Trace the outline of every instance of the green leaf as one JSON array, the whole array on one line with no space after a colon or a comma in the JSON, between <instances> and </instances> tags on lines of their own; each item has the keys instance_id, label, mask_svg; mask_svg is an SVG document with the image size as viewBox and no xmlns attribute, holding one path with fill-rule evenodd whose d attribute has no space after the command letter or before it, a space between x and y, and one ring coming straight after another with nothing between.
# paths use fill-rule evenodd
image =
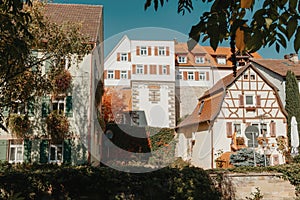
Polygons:
<instances>
[{"instance_id":1,"label":"green leaf","mask_svg":"<svg viewBox=\"0 0 300 200\"><path fill-rule=\"evenodd\" d=\"M275 47L278 54L280 50L280 44L279 46L278 42L276 42Z\"/></svg>"},{"instance_id":2,"label":"green leaf","mask_svg":"<svg viewBox=\"0 0 300 200\"><path fill-rule=\"evenodd\" d=\"M294 48L296 53L298 53L298 51L300 47L300 27L298 27L295 37L294 44Z\"/></svg>"},{"instance_id":3,"label":"green leaf","mask_svg":"<svg viewBox=\"0 0 300 200\"><path fill-rule=\"evenodd\" d=\"M290 10L295 11L296 10L297 2L299 0L289 0L289 9L292 9Z\"/></svg>"},{"instance_id":4,"label":"green leaf","mask_svg":"<svg viewBox=\"0 0 300 200\"><path fill-rule=\"evenodd\" d=\"M280 38L276 40L285 48L287 47L286 39L285 38L282 34L278 33L277 32L277 36Z\"/></svg>"},{"instance_id":5,"label":"green leaf","mask_svg":"<svg viewBox=\"0 0 300 200\"><path fill-rule=\"evenodd\" d=\"M292 16L288 22L287 27L287 35L286 35L288 39L289 41L290 39L294 33L296 29L298 24L297 19L298 18L293 17Z\"/></svg>"}]
</instances>

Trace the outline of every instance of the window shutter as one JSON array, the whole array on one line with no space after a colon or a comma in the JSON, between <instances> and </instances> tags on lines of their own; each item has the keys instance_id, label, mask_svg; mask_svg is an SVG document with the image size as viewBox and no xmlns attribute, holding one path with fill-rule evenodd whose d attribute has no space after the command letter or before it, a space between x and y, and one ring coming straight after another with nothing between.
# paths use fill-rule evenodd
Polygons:
<instances>
[{"instance_id":1,"label":"window shutter","mask_svg":"<svg viewBox=\"0 0 300 200\"><path fill-rule=\"evenodd\" d=\"M45 61L45 67L44 65L45 71L46 74L50 72L51 70L51 63L50 59L49 59Z\"/></svg>"},{"instance_id":2,"label":"window shutter","mask_svg":"<svg viewBox=\"0 0 300 200\"><path fill-rule=\"evenodd\" d=\"M40 153L39 151L40 157L40 163L47 163L48 161L48 155L49 141L47 140L42 140L40 143Z\"/></svg>"},{"instance_id":3,"label":"window shutter","mask_svg":"<svg viewBox=\"0 0 300 200\"><path fill-rule=\"evenodd\" d=\"M3 112L2 113L4 117L8 117L9 113L9 108L6 106L3 107Z\"/></svg>"},{"instance_id":4,"label":"window shutter","mask_svg":"<svg viewBox=\"0 0 300 200\"><path fill-rule=\"evenodd\" d=\"M185 71L183 71L183 80L187 80L187 72Z\"/></svg>"},{"instance_id":5,"label":"window shutter","mask_svg":"<svg viewBox=\"0 0 300 200\"><path fill-rule=\"evenodd\" d=\"M256 105L257 107L261 107L261 97L262 96L258 95L256 97Z\"/></svg>"},{"instance_id":6,"label":"window shutter","mask_svg":"<svg viewBox=\"0 0 300 200\"><path fill-rule=\"evenodd\" d=\"M104 70L104 79L107 79L107 70Z\"/></svg>"},{"instance_id":7,"label":"window shutter","mask_svg":"<svg viewBox=\"0 0 300 200\"><path fill-rule=\"evenodd\" d=\"M148 74L148 66L146 65L144 65L144 74Z\"/></svg>"},{"instance_id":8,"label":"window shutter","mask_svg":"<svg viewBox=\"0 0 300 200\"><path fill-rule=\"evenodd\" d=\"M131 53L129 51L128 56L128 60L130 63L131 59Z\"/></svg>"},{"instance_id":9,"label":"window shutter","mask_svg":"<svg viewBox=\"0 0 300 200\"><path fill-rule=\"evenodd\" d=\"M131 71L128 71L128 79L131 79Z\"/></svg>"},{"instance_id":10,"label":"window shutter","mask_svg":"<svg viewBox=\"0 0 300 200\"><path fill-rule=\"evenodd\" d=\"M7 161L7 156L8 144L8 140L0 140L0 161Z\"/></svg>"},{"instance_id":11,"label":"window shutter","mask_svg":"<svg viewBox=\"0 0 300 200\"><path fill-rule=\"evenodd\" d=\"M38 55L38 51L32 51L31 53L32 55L32 59L33 57L34 62L37 61ZM38 70L38 66L37 65L33 65L32 68L32 72L37 72Z\"/></svg>"},{"instance_id":12,"label":"window shutter","mask_svg":"<svg viewBox=\"0 0 300 200\"><path fill-rule=\"evenodd\" d=\"M140 55L140 47L138 45L136 48L136 55Z\"/></svg>"},{"instance_id":13,"label":"window shutter","mask_svg":"<svg viewBox=\"0 0 300 200\"><path fill-rule=\"evenodd\" d=\"M73 105L72 96L67 96L66 99L66 116L69 117L73 117Z\"/></svg>"},{"instance_id":14,"label":"window shutter","mask_svg":"<svg viewBox=\"0 0 300 200\"><path fill-rule=\"evenodd\" d=\"M199 72L196 71L195 74L195 80L198 81L199 81Z\"/></svg>"},{"instance_id":15,"label":"window shutter","mask_svg":"<svg viewBox=\"0 0 300 200\"><path fill-rule=\"evenodd\" d=\"M270 136L272 137L276 137L276 123L275 122L271 122L270 125Z\"/></svg>"},{"instance_id":16,"label":"window shutter","mask_svg":"<svg viewBox=\"0 0 300 200\"><path fill-rule=\"evenodd\" d=\"M243 95L239 95L239 107L244 107L244 96Z\"/></svg>"},{"instance_id":17,"label":"window shutter","mask_svg":"<svg viewBox=\"0 0 300 200\"><path fill-rule=\"evenodd\" d=\"M34 99L32 98L28 100L27 103L27 108L28 112L27 113L29 117L35 116L34 115Z\"/></svg>"},{"instance_id":18,"label":"window shutter","mask_svg":"<svg viewBox=\"0 0 300 200\"><path fill-rule=\"evenodd\" d=\"M69 164L70 162L71 164L71 148L72 150L71 140L69 139L65 139L63 143L63 163Z\"/></svg>"},{"instance_id":19,"label":"window shutter","mask_svg":"<svg viewBox=\"0 0 300 200\"><path fill-rule=\"evenodd\" d=\"M120 61L120 53L117 53L117 61Z\"/></svg>"},{"instance_id":20,"label":"window shutter","mask_svg":"<svg viewBox=\"0 0 300 200\"><path fill-rule=\"evenodd\" d=\"M24 142L24 162L26 163L30 163L31 161L31 153L32 145L32 141L28 139L25 139Z\"/></svg>"},{"instance_id":21,"label":"window shutter","mask_svg":"<svg viewBox=\"0 0 300 200\"><path fill-rule=\"evenodd\" d=\"M226 129L227 137L230 138L232 137L232 122L226 122Z\"/></svg>"},{"instance_id":22,"label":"window shutter","mask_svg":"<svg viewBox=\"0 0 300 200\"><path fill-rule=\"evenodd\" d=\"M156 45L154 48L154 55L157 56L158 56L158 47Z\"/></svg>"},{"instance_id":23,"label":"window shutter","mask_svg":"<svg viewBox=\"0 0 300 200\"><path fill-rule=\"evenodd\" d=\"M157 74L156 70L157 72L156 68L156 65L150 65L150 74Z\"/></svg>"},{"instance_id":24,"label":"window shutter","mask_svg":"<svg viewBox=\"0 0 300 200\"><path fill-rule=\"evenodd\" d=\"M132 74L136 74L136 65L132 65Z\"/></svg>"},{"instance_id":25,"label":"window shutter","mask_svg":"<svg viewBox=\"0 0 300 200\"><path fill-rule=\"evenodd\" d=\"M49 96L45 96L43 97L42 98L42 117L47 117L50 112L50 98Z\"/></svg>"},{"instance_id":26,"label":"window shutter","mask_svg":"<svg viewBox=\"0 0 300 200\"><path fill-rule=\"evenodd\" d=\"M169 56L170 54L169 47L166 47L166 56Z\"/></svg>"},{"instance_id":27,"label":"window shutter","mask_svg":"<svg viewBox=\"0 0 300 200\"><path fill-rule=\"evenodd\" d=\"M206 80L209 81L209 72L206 72Z\"/></svg>"},{"instance_id":28,"label":"window shutter","mask_svg":"<svg viewBox=\"0 0 300 200\"><path fill-rule=\"evenodd\" d=\"M115 75L115 79L120 79L120 70L116 70L114 71Z\"/></svg>"},{"instance_id":29,"label":"window shutter","mask_svg":"<svg viewBox=\"0 0 300 200\"><path fill-rule=\"evenodd\" d=\"M162 72L162 65L159 65L159 73L161 76Z\"/></svg>"},{"instance_id":30,"label":"window shutter","mask_svg":"<svg viewBox=\"0 0 300 200\"><path fill-rule=\"evenodd\" d=\"M167 75L170 75L170 65L167 65Z\"/></svg>"},{"instance_id":31,"label":"window shutter","mask_svg":"<svg viewBox=\"0 0 300 200\"><path fill-rule=\"evenodd\" d=\"M152 51L151 53L152 48L150 47L148 47L148 55L151 56L151 55Z\"/></svg>"}]
</instances>

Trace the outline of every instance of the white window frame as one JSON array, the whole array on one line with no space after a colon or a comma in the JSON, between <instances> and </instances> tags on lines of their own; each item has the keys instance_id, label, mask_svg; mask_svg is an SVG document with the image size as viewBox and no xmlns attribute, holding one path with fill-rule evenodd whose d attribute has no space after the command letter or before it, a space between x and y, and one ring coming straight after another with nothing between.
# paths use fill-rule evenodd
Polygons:
<instances>
[{"instance_id":1,"label":"white window frame","mask_svg":"<svg viewBox=\"0 0 300 200\"><path fill-rule=\"evenodd\" d=\"M140 51L140 55L143 56L148 55L148 50L146 46L141 46Z\"/></svg>"},{"instance_id":2,"label":"white window frame","mask_svg":"<svg viewBox=\"0 0 300 200\"><path fill-rule=\"evenodd\" d=\"M255 98L254 100L254 95L245 95L245 105L248 106L254 106L255 104L255 100L254 102ZM248 96L250 98L251 96L252 100L252 103L247 103Z\"/></svg>"},{"instance_id":3,"label":"white window frame","mask_svg":"<svg viewBox=\"0 0 300 200\"><path fill-rule=\"evenodd\" d=\"M158 49L158 55L161 56L165 56L166 54L166 48L163 46L159 46Z\"/></svg>"},{"instance_id":4,"label":"white window frame","mask_svg":"<svg viewBox=\"0 0 300 200\"><path fill-rule=\"evenodd\" d=\"M136 68L136 74L144 74L144 69L143 65L137 65Z\"/></svg>"},{"instance_id":5,"label":"white window frame","mask_svg":"<svg viewBox=\"0 0 300 200\"><path fill-rule=\"evenodd\" d=\"M226 57L217 57L217 63L220 64L225 65L226 63Z\"/></svg>"},{"instance_id":6,"label":"white window frame","mask_svg":"<svg viewBox=\"0 0 300 200\"><path fill-rule=\"evenodd\" d=\"M52 100L51 105L51 110L53 111L57 111L57 114L64 114L65 112L66 106L66 102L64 97L60 98L59 98ZM54 106L57 105L57 108L54 109Z\"/></svg>"},{"instance_id":7,"label":"white window frame","mask_svg":"<svg viewBox=\"0 0 300 200\"><path fill-rule=\"evenodd\" d=\"M236 131L236 135L239 136L241 136L241 128L242 130L241 126L242 127L241 123L235 122L237 123L233 123L233 130ZM236 126L237 128L239 125L239 130L236 130Z\"/></svg>"},{"instance_id":8,"label":"white window frame","mask_svg":"<svg viewBox=\"0 0 300 200\"><path fill-rule=\"evenodd\" d=\"M23 142L20 144L12 144L13 141L11 139L9 147L9 163L22 163L24 159L24 146ZM14 159L12 159L12 149L14 149ZM19 149L20 150L21 150L20 154L19 155L21 156L18 156Z\"/></svg>"},{"instance_id":9,"label":"white window frame","mask_svg":"<svg viewBox=\"0 0 300 200\"><path fill-rule=\"evenodd\" d=\"M128 61L128 54L126 53L121 53L120 57L120 61L124 61L124 62Z\"/></svg>"},{"instance_id":10,"label":"white window frame","mask_svg":"<svg viewBox=\"0 0 300 200\"><path fill-rule=\"evenodd\" d=\"M205 62L205 57L203 56L196 56L195 59L195 63L200 64L204 64Z\"/></svg>"},{"instance_id":11,"label":"white window frame","mask_svg":"<svg viewBox=\"0 0 300 200\"><path fill-rule=\"evenodd\" d=\"M107 79L114 79L114 71L112 70L108 70L107 73Z\"/></svg>"},{"instance_id":12,"label":"white window frame","mask_svg":"<svg viewBox=\"0 0 300 200\"><path fill-rule=\"evenodd\" d=\"M122 70L120 74L120 78L123 79L127 79L128 77L128 75L126 74L128 74L126 70Z\"/></svg>"},{"instance_id":13,"label":"white window frame","mask_svg":"<svg viewBox=\"0 0 300 200\"><path fill-rule=\"evenodd\" d=\"M49 159L48 157L49 163L62 163L63 161L63 145L61 144L53 144L49 145ZM52 159L52 153L51 148L53 148L55 152L54 159ZM62 155L59 155L59 150L58 152L59 147L61 151L60 154Z\"/></svg>"},{"instance_id":14,"label":"white window frame","mask_svg":"<svg viewBox=\"0 0 300 200\"><path fill-rule=\"evenodd\" d=\"M178 63L187 63L187 57L182 55L179 55L178 58Z\"/></svg>"},{"instance_id":15,"label":"white window frame","mask_svg":"<svg viewBox=\"0 0 300 200\"><path fill-rule=\"evenodd\" d=\"M199 72L199 80L204 81L206 80L206 73L204 72Z\"/></svg>"},{"instance_id":16,"label":"white window frame","mask_svg":"<svg viewBox=\"0 0 300 200\"><path fill-rule=\"evenodd\" d=\"M195 80L194 72L188 72L187 77L188 80Z\"/></svg>"}]
</instances>

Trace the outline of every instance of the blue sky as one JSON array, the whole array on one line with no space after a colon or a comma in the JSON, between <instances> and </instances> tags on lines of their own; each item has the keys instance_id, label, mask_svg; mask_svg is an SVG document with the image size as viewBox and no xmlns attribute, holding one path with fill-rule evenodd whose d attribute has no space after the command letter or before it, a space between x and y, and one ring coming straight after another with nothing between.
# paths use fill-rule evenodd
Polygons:
<instances>
[{"instance_id":1,"label":"blue sky","mask_svg":"<svg viewBox=\"0 0 300 200\"><path fill-rule=\"evenodd\" d=\"M128 35L130 39L139 39L150 40L154 39L169 40L176 39L182 42L187 40L191 26L197 23L202 12L209 9L209 5L203 3L199 0L194 0L194 10L190 13L186 12L183 16L177 13L177 0L170 0L163 7L159 7L157 13L152 6L145 11L144 8L144 4L145 0L53 0L54 3L63 3L86 4L103 5L104 9L104 36L106 41L104 45L106 46L106 54L111 50L112 46L116 44L124 34ZM290 42L287 49L281 49L279 55L275 50L275 46L268 48L262 49L258 52L265 58L282 59L285 54L294 53L292 42ZM200 45L209 45L209 43L200 43ZM220 46L229 46L225 43Z\"/></svg>"}]
</instances>

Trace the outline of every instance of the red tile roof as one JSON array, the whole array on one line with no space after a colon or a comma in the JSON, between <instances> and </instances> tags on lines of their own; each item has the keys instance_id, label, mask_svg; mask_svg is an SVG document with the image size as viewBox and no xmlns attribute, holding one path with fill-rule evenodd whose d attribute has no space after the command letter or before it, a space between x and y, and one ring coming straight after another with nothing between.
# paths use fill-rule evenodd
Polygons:
<instances>
[{"instance_id":1,"label":"red tile roof","mask_svg":"<svg viewBox=\"0 0 300 200\"><path fill-rule=\"evenodd\" d=\"M300 77L300 63L295 63L293 62L288 59L282 59L278 60L272 59L251 59L251 61L260 65L274 72L283 77L285 77L288 71L290 70L294 72L297 77Z\"/></svg>"},{"instance_id":2,"label":"red tile roof","mask_svg":"<svg viewBox=\"0 0 300 200\"><path fill-rule=\"evenodd\" d=\"M99 32L102 28L102 11L103 7L99 5L93 5L71 4L58 4L50 3L45 5L44 15L52 22L59 24L65 22L78 23L82 24L81 33L89 37L91 42L96 42Z\"/></svg>"}]
</instances>

